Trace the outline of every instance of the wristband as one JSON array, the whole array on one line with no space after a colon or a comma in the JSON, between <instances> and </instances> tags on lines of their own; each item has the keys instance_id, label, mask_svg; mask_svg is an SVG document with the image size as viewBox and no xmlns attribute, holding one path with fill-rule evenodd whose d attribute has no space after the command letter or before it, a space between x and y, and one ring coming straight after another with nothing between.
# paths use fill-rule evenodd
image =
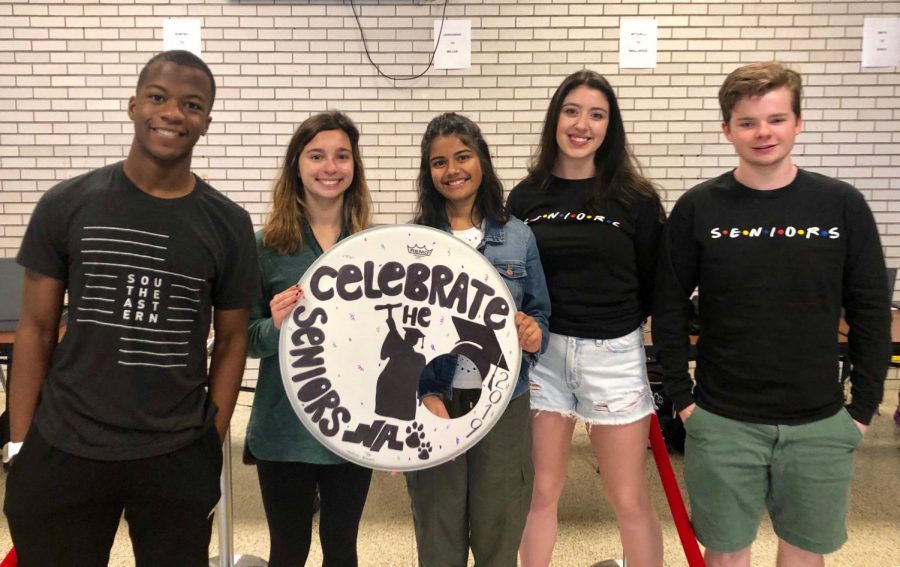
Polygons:
<instances>
[{"instance_id":1,"label":"wristband","mask_svg":"<svg viewBox=\"0 0 900 567\"><path fill-rule=\"evenodd\" d=\"M2 461L4 465L9 464L14 457L18 454L24 442L8 442L3 446L2 455Z\"/></svg>"}]
</instances>

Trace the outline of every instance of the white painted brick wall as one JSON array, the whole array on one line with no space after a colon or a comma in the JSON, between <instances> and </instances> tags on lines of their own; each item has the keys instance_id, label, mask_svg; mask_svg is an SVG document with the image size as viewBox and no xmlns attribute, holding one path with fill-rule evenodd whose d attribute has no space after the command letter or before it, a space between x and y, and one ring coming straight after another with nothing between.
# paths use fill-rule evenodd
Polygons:
<instances>
[{"instance_id":1,"label":"white painted brick wall","mask_svg":"<svg viewBox=\"0 0 900 567\"><path fill-rule=\"evenodd\" d=\"M862 27L865 16L900 16L900 3L865 0L808 2L785 0L563 2L548 0L455 0L445 9L448 17L472 20L472 69L460 71L429 70L424 78L397 82L379 76L368 60L349 2L290 0L273 4L170 0L31 0L0 6L0 256L14 256L35 201L57 181L124 157L131 139L125 108L142 64L162 47L162 24L166 17L188 17L202 20L204 56L218 78L219 90L209 134L195 150L195 170L250 211L257 225L265 219L271 182L293 128L311 113L334 108L348 111L362 130L362 150L373 193L377 222L405 222L414 208L419 139L429 118L442 111L461 110L479 122L491 143L499 173L508 189L524 175L550 94L566 74L586 66L605 74L618 91L632 143L647 173L664 189L668 205L689 187L734 165L733 153L720 134L716 92L725 74L742 63L773 58L788 62L804 75L806 130L795 149L800 165L847 180L865 192L878 220L889 265L900 266L900 73L895 69L860 69ZM443 12L440 0L356 0L371 57L389 74L419 74L428 62L433 22ZM620 17L655 17L659 26L659 66L654 70L618 70L618 29Z\"/></svg>"}]
</instances>

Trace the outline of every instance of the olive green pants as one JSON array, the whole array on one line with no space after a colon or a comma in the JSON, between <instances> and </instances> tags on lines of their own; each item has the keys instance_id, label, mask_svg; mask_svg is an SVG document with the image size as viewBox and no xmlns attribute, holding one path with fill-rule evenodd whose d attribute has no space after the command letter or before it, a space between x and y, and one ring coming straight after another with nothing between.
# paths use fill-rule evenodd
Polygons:
<instances>
[{"instance_id":1,"label":"olive green pants","mask_svg":"<svg viewBox=\"0 0 900 567\"><path fill-rule=\"evenodd\" d=\"M420 567L466 567L470 546L477 567L516 567L518 549L531 500L534 473L531 458L531 422L528 392L512 401L490 432L473 447L453 460L429 469L405 473L411 501ZM453 399L446 402L449 414L453 417L464 414L473 402L467 390L454 390Z\"/></svg>"}]
</instances>

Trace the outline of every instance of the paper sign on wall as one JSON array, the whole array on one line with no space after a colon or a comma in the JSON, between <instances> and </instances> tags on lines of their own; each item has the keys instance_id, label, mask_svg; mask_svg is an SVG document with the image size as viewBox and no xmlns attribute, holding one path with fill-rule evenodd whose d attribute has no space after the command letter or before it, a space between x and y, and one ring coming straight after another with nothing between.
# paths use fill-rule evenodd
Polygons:
<instances>
[{"instance_id":1,"label":"paper sign on wall","mask_svg":"<svg viewBox=\"0 0 900 567\"><path fill-rule=\"evenodd\" d=\"M657 61L657 21L653 19L621 19L620 24L619 68L655 68Z\"/></svg>"},{"instance_id":2,"label":"paper sign on wall","mask_svg":"<svg viewBox=\"0 0 900 567\"><path fill-rule=\"evenodd\" d=\"M900 18L864 18L862 68L883 67L896 67L900 61Z\"/></svg>"},{"instance_id":3,"label":"paper sign on wall","mask_svg":"<svg viewBox=\"0 0 900 567\"><path fill-rule=\"evenodd\" d=\"M164 50L187 50L201 58L201 21L198 19L170 19L164 20Z\"/></svg>"},{"instance_id":4,"label":"paper sign on wall","mask_svg":"<svg viewBox=\"0 0 900 567\"><path fill-rule=\"evenodd\" d=\"M471 20L446 20L442 21L438 20L434 22L434 34L436 49L433 64L435 69L466 69L471 67Z\"/></svg>"}]
</instances>

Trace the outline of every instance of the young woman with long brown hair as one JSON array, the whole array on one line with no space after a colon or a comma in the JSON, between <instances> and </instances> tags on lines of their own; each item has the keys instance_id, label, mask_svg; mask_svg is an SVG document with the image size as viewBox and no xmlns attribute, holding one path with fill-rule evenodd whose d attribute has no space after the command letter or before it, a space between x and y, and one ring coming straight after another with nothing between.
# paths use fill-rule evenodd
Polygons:
<instances>
[{"instance_id":1,"label":"young woman with long brown hair","mask_svg":"<svg viewBox=\"0 0 900 567\"><path fill-rule=\"evenodd\" d=\"M358 145L359 132L351 120L339 111L314 115L299 125L290 142L274 190L272 210L265 225L257 235L263 299L250 311L250 355L261 358L259 377L248 428L246 451L256 464L271 541L269 567L303 566L310 548L316 489L321 497L320 537L325 566L357 566L356 542L359 524L371 478L371 470L340 459L316 440L300 422L286 397L279 366L278 347L281 324L303 293L297 283L315 259L345 237L370 226L370 198Z\"/></svg>"}]
</instances>

